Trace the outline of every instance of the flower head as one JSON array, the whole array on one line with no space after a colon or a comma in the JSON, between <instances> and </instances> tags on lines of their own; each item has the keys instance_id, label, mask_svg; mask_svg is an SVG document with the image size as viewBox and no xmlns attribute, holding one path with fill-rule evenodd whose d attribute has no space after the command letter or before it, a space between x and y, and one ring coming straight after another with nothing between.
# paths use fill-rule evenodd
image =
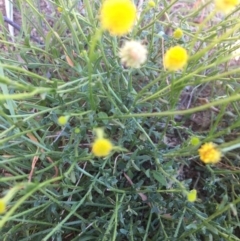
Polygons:
<instances>
[{"instance_id":1,"label":"flower head","mask_svg":"<svg viewBox=\"0 0 240 241\"><path fill-rule=\"evenodd\" d=\"M69 116L60 116L58 119L58 124L62 126L66 125L69 118Z\"/></svg>"},{"instance_id":2,"label":"flower head","mask_svg":"<svg viewBox=\"0 0 240 241\"><path fill-rule=\"evenodd\" d=\"M189 202L193 202L196 201L197 197L197 191L198 190L194 189L192 190L187 194L187 198Z\"/></svg>"},{"instance_id":3,"label":"flower head","mask_svg":"<svg viewBox=\"0 0 240 241\"><path fill-rule=\"evenodd\" d=\"M215 0L215 6L217 10L222 12L226 14L232 11L240 2L239 0Z\"/></svg>"},{"instance_id":4,"label":"flower head","mask_svg":"<svg viewBox=\"0 0 240 241\"><path fill-rule=\"evenodd\" d=\"M100 13L100 21L103 29L105 29L109 31L112 35L121 36L130 32L133 27L137 14L136 7L132 1L130 0L105 0L101 8Z\"/></svg>"},{"instance_id":5,"label":"flower head","mask_svg":"<svg viewBox=\"0 0 240 241\"><path fill-rule=\"evenodd\" d=\"M108 139L104 138L98 138L93 142L92 147L92 152L95 156L100 157L104 157L108 155L109 155L113 148L113 145L112 144Z\"/></svg>"},{"instance_id":6,"label":"flower head","mask_svg":"<svg viewBox=\"0 0 240 241\"><path fill-rule=\"evenodd\" d=\"M140 68L140 65L144 63L146 61L147 57L147 51L146 47L139 42L135 41L128 41L120 48L119 55L120 59L121 57L121 62L127 66L127 67Z\"/></svg>"},{"instance_id":7,"label":"flower head","mask_svg":"<svg viewBox=\"0 0 240 241\"><path fill-rule=\"evenodd\" d=\"M2 197L0 200L0 214L3 214L6 210L6 202Z\"/></svg>"},{"instance_id":8,"label":"flower head","mask_svg":"<svg viewBox=\"0 0 240 241\"><path fill-rule=\"evenodd\" d=\"M180 39L183 35L183 31L179 28L177 28L173 33L173 37L176 39Z\"/></svg>"},{"instance_id":9,"label":"flower head","mask_svg":"<svg viewBox=\"0 0 240 241\"><path fill-rule=\"evenodd\" d=\"M221 152L217 147L217 145L211 142L207 143L206 143L203 145L201 147L198 151L200 156L201 161L202 161L206 164L211 164L218 163L221 159Z\"/></svg>"},{"instance_id":10,"label":"flower head","mask_svg":"<svg viewBox=\"0 0 240 241\"><path fill-rule=\"evenodd\" d=\"M166 53L163 60L165 68L171 70L175 71L178 70L182 69L186 64L188 59L188 55L186 50L180 46L177 46L170 48Z\"/></svg>"}]
</instances>

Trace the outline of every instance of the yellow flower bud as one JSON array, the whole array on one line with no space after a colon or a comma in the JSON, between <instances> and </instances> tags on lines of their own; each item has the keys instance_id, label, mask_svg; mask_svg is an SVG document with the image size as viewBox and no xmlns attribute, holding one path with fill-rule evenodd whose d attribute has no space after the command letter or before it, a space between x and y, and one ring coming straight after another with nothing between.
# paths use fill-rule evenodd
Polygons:
<instances>
[{"instance_id":1,"label":"yellow flower bud","mask_svg":"<svg viewBox=\"0 0 240 241\"><path fill-rule=\"evenodd\" d=\"M69 117L70 116L60 116L58 119L58 124L62 126L66 125L68 121Z\"/></svg>"},{"instance_id":2,"label":"yellow flower bud","mask_svg":"<svg viewBox=\"0 0 240 241\"><path fill-rule=\"evenodd\" d=\"M198 137L194 136L193 136L190 141L190 144L194 146L198 146L200 143L200 139Z\"/></svg>"},{"instance_id":3,"label":"yellow flower bud","mask_svg":"<svg viewBox=\"0 0 240 241\"><path fill-rule=\"evenodd\" d=\"M57 7L58 12L60 13L64 10L63 9L62 7Z\"/></svg>"},{"instance_id":4,"label":"yellow flower bud","mask_svg":"<svg viewBox=\"0 0 240 241\"><path fill-rule=\"evenodd\" d=\"M2 197L0 200L0 214L3 214L6 210L6 203L4 199Z\"/></svg>"},{"instance_id":5,"label":"yellow flower bud","mask_svg":"<svg viewBox=\"0 0 240 241\"><path fill-rule=\"evenodd\" d=\"M154 8L156 5L154 1L152 0L151 0L148 2L148 6L152 8Z\"/></svg>"},{"instance_id":6,"label":"yellow flower bud","mask_svg":"<svg viewBox=\"0 0 240 241\"><path fill-rule=\"evenodd\" d=\"M195 202L197 198L197 191L198 190L194 189L192 190L187 194L187 198L189 202Z\"/></svg>"},{"instance_id":7,"label":"yellow flower bud","mask_svg":"<svg viewBox=\"0 0 240 241\"><path fill-rule=\"evenodd\" d=\"M180 39L183 35L183 31L179 28L177 28L173 33L173 37L176 39Z\"/></svg>"},{"instance_id":8,"label":"yellow flower bud","mask_svg":"<svg viewBox=\"0 0 240 241\"><path fill-rule=\"evenodd\" d=\"M75 134L79 134L81 130L79 130L81 129L76 127L74 130Z\"/></svg>"}]
</instances>

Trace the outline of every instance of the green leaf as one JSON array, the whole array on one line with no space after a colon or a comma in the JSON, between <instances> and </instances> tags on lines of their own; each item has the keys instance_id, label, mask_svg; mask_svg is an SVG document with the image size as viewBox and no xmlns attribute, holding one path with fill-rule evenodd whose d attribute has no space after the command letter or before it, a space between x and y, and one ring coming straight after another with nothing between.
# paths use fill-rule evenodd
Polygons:
<instances>
[{"instance_id":1,"label":"green leaf","mask_svg":"<svg viewBox=\"0 0 240 241\"><path fill-rule=\"evenodd\" d=\"M108 124L108 119L104 119L104 118L108 118L108 115L104 112L99 112L98 115L99 118L102 118L102 122L106 125Z\"/></svg>"},{"instance_id":2,"label":"green leaf","mask_svg":"<svg viewBox=\"0 0 240 241\"><path fill-rule=\"evenodd\" d=\"M167 182L165 177L159 172L157 171L152 171L153 176L162 186L166 186Z\"/></svg>"}]
</instances>

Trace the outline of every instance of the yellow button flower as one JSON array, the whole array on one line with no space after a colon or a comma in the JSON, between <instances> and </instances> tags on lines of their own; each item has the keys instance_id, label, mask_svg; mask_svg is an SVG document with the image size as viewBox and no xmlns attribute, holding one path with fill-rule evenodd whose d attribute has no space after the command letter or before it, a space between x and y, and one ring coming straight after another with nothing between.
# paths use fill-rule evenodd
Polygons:
<instances>
[{"instance_id":1,"label":"yellow button flower","mask_svg":"<svg viewBox=\"0 0 240 241\"><path fill-rule=\"evenodd\" d=\"M197 197L197 191L198 190L194 189L192 190L188 193L187 198L189 202L193 202L196 201Z\"/></svg>"},{"instance_id":2,"label":"yellow button flower","mask_svg":"<svg viewBox=\"0 0 240 241\"><path fill-rule=\"evenodd\" d=\"M201 161L202 161L206 164L213 164L218 163L221 159L221 152L217 147L217 145L211 142L207 143L203 144L200 149L198 150Z\"/></svg>"},{"instance_id":3,"label":"yellow button flower","mask_svg":"<svg viewBox=\"0 0 240 241\"><path fill-rule=\"evenodd\" d=\"M173 47L168 50L167 51L164 57L163 62L166 69L172 70L174 71L182 69L187 63L188 59L188 55L186 50L180 46L176 46L174 47Z\"/></svg>"},{"instance_id":4,"label":"yellow button flower","mask_svg":"<svg viewBox=\"0 0 240 241\"><path fill-rule=\"evenodd\" d=\"M216 10L220 11L226 14L232 11L240 2L239 0L215 0L215 4Z\"/></svg>"},{"instance_id":5,"label":"yellow button flower","mask_svg":"<svg viewBox=\"0 0 240 241\"><path fill-rule=\"evenodd\" d=\"M179 28L177 28L173 33L173 37L176 39L180 39L183 35L183 31Z\"/></svg>"},{"instance_id":6,"label":"yellow button flower","mask_svg":"<svg viewBox=\"0 0 240 241\"><path fill-rule=\"evenodd\" d=\"M6 204L5 200L1 199L0 200L0 214L3 214L6 210Z\"/></svg>"},{"instance_id":7,"label":"yellow button flower","mask_svg":"<svg viewBox=\"0 0 240 241\"><path fill-rule=\"evenodd\" d=\"M147 57L147 51L146 47L139 42L133 40L131 41L126 41L124 45L120 48L119 55L120 59L121 57L121 62L127 66L127 67L140 68L141 64L142 64L146 61Z\"/></svg>"},{"instance_id":8,"label":"yellow button flower","mask_svg":"<svg viewBox=\"0 0 240 241\"><path fill-rule=\"evenodd\" d=\"M104 157L108 155L109 155L113 148L113 145L112 144L108 139L104 138L98 138L93 142L92 147L92 152L95 156L100 157Z\"/></svg>"},{"instance_id":9,"label":"yellow button flower","mask_svg":"<svg viewBox=\"0 0 240 241\"><path fill-rule=\"evenodd\" d=\"M113 35L117 36L121 36L130 32L133 27L137 14L136 6L134 4L131 0L105 0L101 8L100 13L100 21L103 29L107 30Z\"/></svg>"}]
</instances>

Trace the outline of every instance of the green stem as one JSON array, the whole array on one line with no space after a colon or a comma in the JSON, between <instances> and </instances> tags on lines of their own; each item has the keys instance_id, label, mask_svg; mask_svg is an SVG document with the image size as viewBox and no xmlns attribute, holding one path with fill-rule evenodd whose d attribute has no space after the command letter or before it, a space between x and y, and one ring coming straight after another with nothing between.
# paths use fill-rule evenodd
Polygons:
<instances>
[{"instance_id":1,"label":"green stem","mask_svg":"<svg viewBox=\"0 0 240 241\"><path fill-rule=\"evenodd\" d=\"M160 112L140 113L130 113L117 116L112 116L101 118L98 119L114 119L118 118L123 119L127 118L140 117L161 117L165 116L184 115L191 114L197 112L202 111L217 105L221 105L226 103L230 103L234 101L240 100L240 95L238 94L236 94L229 97L222 99L217 100L200 106L183 110L166 111Z\"/></svg>"},{"instance_id":2,"label":"green stem","mask_svg":"<svg viewBox=\"0 0 240 241\"><path fill-rule=\"evenodd\" d=\"M92 38L90 44L89 56L88 65L88 73L89 91L89 95L91 110L96 110L96 104L94 99L92 85L92 81L93 67L92 65L94 61L94 52L96 45L102 34L102 29L98 29L95 34Z\"/></svg>"},{"instance_id":3,"label":"green stem","mask_svg":"<svg viewBox=\"0 0 240 241\"><path fill-rule=\"evenodd\" d=\"M25 195L18 200L15 204L6 214L0 221L0 230L9 219L13 214L24 202L25 201L32 195L41 188L42 188L51 183L51 182L55 182L61 180L62 178L63 177L59 177L48 180L38 185L37 185L26 193ZM30 186L31 185L35 185L30 183L31 184L27 184Z\"/></svg>"}]
</instances>

